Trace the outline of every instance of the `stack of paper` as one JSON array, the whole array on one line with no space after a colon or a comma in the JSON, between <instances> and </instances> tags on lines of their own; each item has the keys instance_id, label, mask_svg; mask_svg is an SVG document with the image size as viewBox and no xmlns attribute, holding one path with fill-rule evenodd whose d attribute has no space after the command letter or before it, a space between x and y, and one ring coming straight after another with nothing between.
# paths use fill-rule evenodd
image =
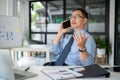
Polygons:
<instances>
[{"instance_id":1,"label":"stack of paper","mask_svg":"<svg viewBox=\"0 0 120 80\"><path fill-rule=\"evenodd\" d=\"M42 70L42 72L49 76L51 78L55 80L59 80L63 79L61 80L65 79L69 79L83 76L83 74L77 72L69 69L65 69L61 70L63 69L59 70L51 70L46 69Z\"/></svg>"}]
</instances>

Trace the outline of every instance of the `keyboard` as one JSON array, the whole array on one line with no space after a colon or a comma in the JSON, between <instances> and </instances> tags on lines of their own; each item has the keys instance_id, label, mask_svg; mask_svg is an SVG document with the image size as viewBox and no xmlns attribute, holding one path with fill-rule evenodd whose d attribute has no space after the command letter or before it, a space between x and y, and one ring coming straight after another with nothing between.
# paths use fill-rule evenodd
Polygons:
<instances>
[{"instance_id":1,"label":"keyboard","mask_svg":"<svg viewBox=\"0 0 120 80\"><path fill-rule=\"evenodd\" d=\"M14 73L15 79L18 79L26 77L25 76L25 75L20 74L16 73Z\"/></svg>"}]
</instances>

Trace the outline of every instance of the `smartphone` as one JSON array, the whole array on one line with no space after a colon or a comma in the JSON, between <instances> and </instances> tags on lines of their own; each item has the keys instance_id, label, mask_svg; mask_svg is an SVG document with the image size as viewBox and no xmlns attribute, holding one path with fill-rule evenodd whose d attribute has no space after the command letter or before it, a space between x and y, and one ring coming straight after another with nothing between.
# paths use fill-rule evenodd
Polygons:
<instances>
[{"instance_id":1,"label":"smartphone","mask_svg":"<svg viewBox=\"0 0 120 80\"><path fill-rule=\"evenodd\" d=\"M71 27L70 22L70 20L67 20L67 21L63 23L63 28L66 28Z\"/></svg>"}]
</instances>

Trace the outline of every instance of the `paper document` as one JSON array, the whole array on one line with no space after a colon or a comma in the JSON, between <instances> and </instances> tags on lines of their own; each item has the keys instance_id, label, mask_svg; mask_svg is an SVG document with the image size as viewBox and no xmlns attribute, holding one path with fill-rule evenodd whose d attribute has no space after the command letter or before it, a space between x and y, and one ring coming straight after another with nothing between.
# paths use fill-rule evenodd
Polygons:
<instances>
[{"instance_id":1,"label":"paper document","mask_svg":"<svg viewBox=\"0 0 120 80\"><path fill-rule=\"evenodd\" d=\"M41 71L51 78L55 80L59 80L63 79L61 80L66 79L70 79L78 77L82 77L84 75L82 74L77 72L69 69L65 69L61 70L63 69L59 70L55 70L45 69Z\"/></svg>"}]
</instances>

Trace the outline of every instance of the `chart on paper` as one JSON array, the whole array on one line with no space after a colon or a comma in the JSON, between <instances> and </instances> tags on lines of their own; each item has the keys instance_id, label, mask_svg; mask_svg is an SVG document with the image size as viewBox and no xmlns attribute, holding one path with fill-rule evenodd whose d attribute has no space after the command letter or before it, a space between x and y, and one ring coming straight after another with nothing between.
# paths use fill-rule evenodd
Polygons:
<instances>
[{"instance_id":1,"label":"chart on paper","mask_svg":"<svg viewBox=\"0 0 120 80\"><path fill-rule=\"evenodd\" d=\"M21 33L22 35L21 31L19 19L19 17L9 16L0 16L0 48L8 48L17 47L21 45L22 41L22 36Z\"/></svg>"}]
</instances>

